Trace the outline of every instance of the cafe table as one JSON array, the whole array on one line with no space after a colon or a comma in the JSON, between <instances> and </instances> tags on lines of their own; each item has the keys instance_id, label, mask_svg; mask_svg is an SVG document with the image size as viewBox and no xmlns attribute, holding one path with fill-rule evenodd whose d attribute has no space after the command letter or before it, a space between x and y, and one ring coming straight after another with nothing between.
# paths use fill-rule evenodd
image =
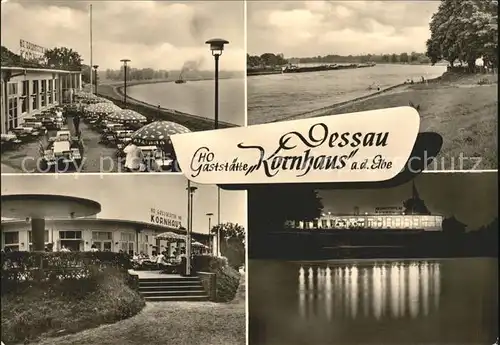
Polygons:
<instances>
[{"instance_id":1,"label":"cafe table","mask_svg":"<svg viewBox=\"0 0 500 345\"><path fill-rule=\"evenodd\" d=\"M66 151L70 151L70 143L67 141L54 141L53 146L53 150L54 154L61 154Z\"/></svg>"}]
</instances>

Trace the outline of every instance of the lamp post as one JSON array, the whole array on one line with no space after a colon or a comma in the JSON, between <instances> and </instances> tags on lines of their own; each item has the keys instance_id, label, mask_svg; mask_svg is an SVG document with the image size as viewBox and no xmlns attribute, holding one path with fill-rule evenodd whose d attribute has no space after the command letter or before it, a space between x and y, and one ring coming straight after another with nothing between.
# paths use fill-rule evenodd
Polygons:
<instances>
[{"instance_id":1,"label":"lamp post","mask_svg":"<svg viewBox=\"0 0 500 345\"><path fill-rule=\"evenodd\" d=\"M210 238L211 251L213 254L214 250L213 245L214 243L213 238L211 234L211 218L213 215L213 213L206 213L206 216L208 216L208 227L209 233L208 231Z\"/></svg>"},{"instance_id":2,"label":"lamp post","mask_svg":"<svg viewBox=\"0 0 500 345\"><path fill-rule=\"evenodd\" d=\"M186 237L186 275L190 276L191 274L191 236L193 224L193 197L194 193L198 188L191 185L190 181L188 179L188 186L186 189L188 192L188 227Z\"/></svg>"},{"instance_id":3,"label":"lamp post","mask_svg":"<svg viewBox=\"0 0 500 345\"><path fill-rule=\"evenodd\" d=\"M130 59L122 59L121 62L123 62L124 72L124 103L126 106L127 102L127 63L131 61Z\"/></svg>"},{"instance_id":4,"label":"lamp post","mask_svg":"<svg viewBox=\"0 0 500 345\"><path fill-rule=\"evenodd\" d=\"M99 66L97 65L93 65L94 71L94 78L95 92L96 96L97 94L97 89L98 85L97 78L97 70Z\"/></svg>"},{"instance_id":5,"label":"lamp post","mask_svg":"<svg viewBox=\"0 0 500 345\"><path fill-rule=\"evenodd\" d=\"M204 42L209 45L213 56L215 61L215 73L214 80L215 78L214 109L214 129L219 129L219 59L223 52L225 44L229 44L229 41L219 38L215 38ZM220 224L220 189L218 186L217 191L217 197L218 211L217 220L219 226ZM218 228L217 237L217 255L220 256L220 234Z\"/></svg>"}]
</instances>

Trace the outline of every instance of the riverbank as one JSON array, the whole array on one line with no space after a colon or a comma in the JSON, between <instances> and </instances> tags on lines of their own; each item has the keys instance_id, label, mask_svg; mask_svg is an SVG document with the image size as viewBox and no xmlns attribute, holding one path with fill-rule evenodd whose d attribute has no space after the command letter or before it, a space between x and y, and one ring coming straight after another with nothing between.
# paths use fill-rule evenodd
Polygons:
<instances>
[{"instance_id":1,"label":"riverbank","mask_svg":"<svg viewBox=\"0 0 500 345\"><path fill-rule=\"evenodd\" d=\"M419 107L421 119L420 132L429 131L439 133L443 138L443 146L437 160L430 168L431 170L498 169L498 139L497 124L498 102L497 96L498 90L498 82L497 75L478 74L472 75L462 75L450 73L444 73L441 77L418 84L399 84L371 94L291 117L286 120L323 116L403 106L408 106L410 102ZM477 160L472 158L480 157L480 164L475 166Z\"/></svg>"},{"instance_id":2,"label":"riverbank","mask_svg":"<svg viewBox=\"0 0 500 345\"><path fill-rule=\"evenodd\" d=\"M150 104L133 98L127 95L127 104L124 103L123 83L112 84L108 83L100 85L97 90L98 95L112 101L121 108L127 108L136 111L150 119L157 120L162 120L175 122L188 128L192 131L201 131L214 129L214 120L200 116L189 114L172 109L169 109ZM153 80L149 81L142 81L128 82L126 86L171 82L171 80ZM219 121L219 128L226 128L237 127L237 125Z\"/></svg>"}]
</instances>

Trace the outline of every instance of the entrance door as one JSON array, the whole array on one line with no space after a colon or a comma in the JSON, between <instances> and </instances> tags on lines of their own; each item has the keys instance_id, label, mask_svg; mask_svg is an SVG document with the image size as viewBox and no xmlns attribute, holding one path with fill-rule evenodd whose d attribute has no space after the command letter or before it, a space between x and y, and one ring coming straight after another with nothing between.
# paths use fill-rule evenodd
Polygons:
<instances>
[{"instance_id":1,"label":"entrance door","mask_svg":"<svg viewBox=\"0 0 500 345\"><path fill-rule=\"evenodd\" d=\"M61 249L63 246L67 248L71 251L73 252L77 252L80 251L80 247L81 241L79 240L61 240Z\"/></svg>"}]
</instances>

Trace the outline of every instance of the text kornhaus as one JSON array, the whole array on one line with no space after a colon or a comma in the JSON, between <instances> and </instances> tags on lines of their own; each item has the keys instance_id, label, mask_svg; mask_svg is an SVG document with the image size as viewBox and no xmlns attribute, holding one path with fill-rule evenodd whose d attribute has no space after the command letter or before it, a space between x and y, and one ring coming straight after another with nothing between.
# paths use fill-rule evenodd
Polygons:
<instances>
[{"instance_id":1,"label":"text kornhaus","mask_svg":"<svg viewBox=\"0 0 500 345\"><path fill-rule=\"evenodd\" d=\"M346 167L348 160L354 157L360 148L365 147L386 147L389 135L389 132L330 132L328 126L323 123L318 123L310 127L307 135L294 131L285 134L278 140L278 146L273 153L266 155L265 149L261 146L257 145L246 145L241 143L237 146L242 149L255 149L260 151L260 158L258 163L252 166L246 171L246 175L262 168L268 177L276 176L281 170L294 170L298 172L298 178L307 174L312 170L342 169ZM326 145L329 148L352 148L352 150L343 154L331 155L322 154L318 155L313 155L313 149ZM301 143L306 148L297 155L297 148ZM295 154L291 154L293 149Z\"/></svg>"}]
</instances>

